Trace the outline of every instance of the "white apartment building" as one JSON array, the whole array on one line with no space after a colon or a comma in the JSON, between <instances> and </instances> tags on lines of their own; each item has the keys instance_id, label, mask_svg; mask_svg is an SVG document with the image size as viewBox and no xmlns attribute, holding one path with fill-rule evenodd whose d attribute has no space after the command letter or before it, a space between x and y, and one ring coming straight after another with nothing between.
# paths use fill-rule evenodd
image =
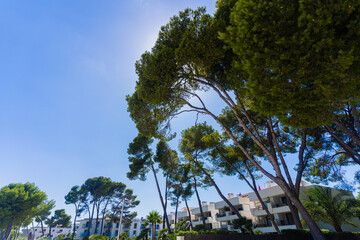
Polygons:
<instances>
[{"instance_id":1,"label":"white apartment building","mask_svg":"<svg viewBox=\"0 0 360 240\"><path fill-rule=\"evenodd\" d=\"M42 229L41 227L37 226L35 227L33 227L22 229L22 233L21 236L24 237L31 239L37 239L43 236ZM64 234L65 235L71 234L72 232L72 228L65 228L57 226L58 227L51 228L51 238L56 238L60 235ZM49 236L49 227L45 226L44 225L43 231L44 229L44 236Z\"/></svg>"},{"instance_id":2,"label":"white apartment building","mask_svg":"<svg viewBox=\"0 0 360 240\"><path fill-rule=\"evenodd\" d=\"M265 187L265 188L259 191L260 196L268 208L269 212L274 216L276 222L280 229L295 229L296 227L284 193L281 188L271 181L267 181ZM254 192L246 194L236 195L230 193L227 198L234 207L238 209L240 214L248 219L252 220L256 230L260 230L265 233L271 232L275 232L275 230L265 211L262 207ZM217 229L234 230L231 224L232 220L237 219L237 215L233 212L225 201L221 201L214 203L209 203L203 202L202 205L203 210L206 220L206 224L209 229ZM177 214L177 222L182 221L188 221L191 217L194 227L202 223L200 209L198 208L190 208L190 217L186 209L186 208ZM300 199L308 198L304 193L307 189L315 187L317 185L311 185L302 181L300 187ZM355 218L351 220L359 226L359 229L347 224L342 226L344 231L360 231L360 222L359 219ZM318 222L319 228L335 231L329 224ZM169 215L170 223L172 223L171 228L174 229L175 215L173 214ZM337 189L334 189L334 194L336 194Z\"/></svg>"},{"instance_id":3,"label":"white apartment building","mask_svg":"<svg viewBox=\"0 0 360 240\"><path fill-rule=\"evenodd\" d=\"M279 186L277 186L273 181L268 181L265 188L258 192L266 205L270 213L274 216L276 224L278 225L280 230L285 229L296 229L293 218L284 193ZM249 200L255 204L255 207L251 209L251 214L256 218L253 222L256 226L255 230L260 230L263 232L276 232L272 224L265 211L262 207L258 199L254 193L249 193ZM303 181L302 181L300 185L300 200L308 198L304 192L309 189L317 186L315 185L311 185ZM317 222L320 228L325 229L329 229L330 231L334 231L331 225L320 222ZM359 229L347 224L342 226L344 231L359 231ZM351 220L356 223L360 227L360 223L359 219L355 218ZM333 189L334 195L339 190Z\"/></svg>"},{"instance_id":4,"label":"white apartment building","mask_svg":"<svg viewBox=\"0 0 360 240\"><path fill-rule=\"evenodd\" d=\"M133 238L139 235L142 230L146 228L144 223L145 219L141 218L142 219L133 219L131 224L125 225L127 224L122 224L120 230L119 227L119 222L110 224L110 219L105 219L103 225L102 229L102 233L110 237L117 237L119 230L121 235L124 231L128 233L130 238ZM89 218L84 218L86 219L79 220L79 226L76 232L76 239L82 239L86 236L88 236ZM96 223L96 219L93 219L91 226L90 235L97 234L101 234L101 223L102 219L98 218L98 226L97 231L95 231ZM159 232L162 228L162 225L157 224L155 228L156 230L155 235L157 236ZM150 228L149 237L151 236L151 224L147 228Z\"/></svg>"},{"instance_id":5,"label":"white apartment building","mask_svg":"<svg viewBox=\"0 0 360 240\"><path fill-rule=\"evenodd\" d=\"M232 230L234 230L231 224L231 221L238 218L236 214L233 212L225 201L220 201L216 203L215 204L215 209L219 212L216 216L216 220L219 224L219 229ZM252 220L254 223L254 217L251 213L251 209L255 207L254 203L249 200L248 195L249 194L245 194L241 195L239 194L235 196L231 193L229 193L227 198L232 205L238 210L240 214L248 219Z\"/></svg>"}]
</instances>

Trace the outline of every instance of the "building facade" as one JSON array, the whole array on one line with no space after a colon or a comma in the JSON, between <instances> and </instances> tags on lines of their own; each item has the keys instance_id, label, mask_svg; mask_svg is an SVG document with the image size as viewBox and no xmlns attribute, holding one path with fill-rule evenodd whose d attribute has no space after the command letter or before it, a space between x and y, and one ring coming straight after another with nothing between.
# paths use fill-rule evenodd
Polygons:
<instances>
[{"instance_id":1,"label":"building facade","mask_svg":"<svg viewBox=\"0 0 360 240\"><path fill-rule=\"evenodd\" d=\"M124 232L128 232L130 239L140 235L141 231L146 228L150 228L148 235L151 236L151 226L144 226L145 218L141 218L139 219L133 219L131 224L122 224L119 230L119 223L110 223L110 219L105 219L102 225L102 219L98 219L98 226L96 230L96 219L93 219L90 231L90 235L97 234L102 234L107 236L116 238L120 230L120 234ZM86 218L78 221L78 228L76 232L76 239L83 239L84 237L89 235L88 232L90 222L88 218ZM162 228L162 225L158 224L155 227L156 230L155 235L157 236Z\"/></svg>"},{"instance_id":2,"label":"building facade","mask_svg":"<svg viewBox=\"0 0 360 240\"><path fill-rule=\"evenodd\" d=\"M285 229L296 229L292 215L285 194L280 187L271 181L265 183L265 188L259 191L260 196L270 212L273 216L280 230ZM274 232L276 231L265 211L262 207L254 192L246 194L241 194L234 196L234 194L228 194L227 200L239 211L240 215L252 220L255 228L254 230L259 230L265 233ZM203 202L202 206L206 221L207 229L216 229L235 230L231 224L232 220L238 218L225 201L220 201L215 203L209 203ZM202 224L200 210L199 208L190 208L190 217L186 209L178 213L177 222L192 219L194 228L197 225ZM315 185L311 185L303 181L302 180L300 187L300 199L306 199L307 197L304 192L309 189L317 186ZM360 222L358 218L354 218L350 220L357 224L359 228L346 224L341 227L345 231L360 231ZM318 222L319 228L335 231L329 224ZM175 218L174 214L170 214L171 223L175 222ZM334 195L340 190L333 189ZM174 229L174 224L170 225Z\"/></svg>"},{"instance_id":3,"label":"building facade","mask_svg":"<svg viewBox=\"0 0 360 240\"><path fill-rule=\"evenodd\" d=\"M43 234L42 232L42 228L38 226L34 227L33 227L22 229L22 233L21 236L30 239L37 239L43 236L49 236L49 227L44 226L43 230L44 232ZM57 226L58 227L51 228L51 238L58 238L59 235L67 235L72 233L72 228L65 228Z\"/></svg>"}]
</instances>

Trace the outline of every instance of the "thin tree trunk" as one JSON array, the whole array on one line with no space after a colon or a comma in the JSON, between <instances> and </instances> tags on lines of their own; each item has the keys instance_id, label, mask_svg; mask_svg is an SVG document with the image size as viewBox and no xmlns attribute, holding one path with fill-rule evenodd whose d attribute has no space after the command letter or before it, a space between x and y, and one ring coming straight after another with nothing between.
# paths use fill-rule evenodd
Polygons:
<instances>
[{"instance_id":1,"label":"thin tree trunk","mask_svg":"<svg viewBox=\"0 0 360 240\"><path fill-rule=\"evenodd\" d=\"M156 223L157 222L154 223L153 221L152 226L152 240L156 240L155 232L156 230L155 231L156 227L155 229Z\"/></svg>"},{"instance_id":2,"label":"thin tree trunk","mask_svg":"<svg viewBox=\"0 0 360 240\"><path fill-rule=\"evenodd\" d=\"M43 222L41 218L39 218L41 226L42 235L40 236L44 236L44 231Z\"/></svg>"},{"instance_id":3,"label":"thin tree trunk","mask_svg":"<svg viewBox=\"0 0 360 240\"><path fill-rule=\"evenodd\" d=\"M179 203L179 198L178 196L176 202L175 215L174 226L176 226L177 220L178 207Z\"/></svg>"},{"instance_id":4,"label":"thin tree trunk","mask_svg":"<svg viewBox=\"0 0 360 240\"><path fill-rule=\"evenodd\" d=\"M110 200L111 197L109 197L106 202L106 203L102 212L102 217L100 231L100 235L104 234L103 233L103 227L105 219L105 215L106 209Z\"/></svg>"},{"instance_id":5,"label":"thin tree trunk","mask_svg":"<svg viewBox=\"0 0 360 240\"><path fill-rule=\"evenodd\" d=\"M76 228L76 223L78 208L75 203L75 214L76 212L74 219L73 229L72 238L70 239L74 240Z\"/></svg>"},{"instance_id":6,"label":"thin tree trunk","mask_svg":"<svg viewBox=\"0 0 360 240\"><path fill-rule=\"evenodd\" d=\"M97 209L96 213L97 211L96 218L95 226L95 230L94 234L98 234L98 228L99 224L98 223L100 208L101 201L100 199L97 205Z\"/></svg>"},{"instance_id":7,"label":"thin tree trunk","mask_svg":"<svg viewBox=\"0 0 360 240\"><path fill-rule=\"evenodd\" d=\"M90 236L90 232L91 230L93 217L96 203L94 200L92 211L91 216L89 220L88 232L88 236Z\"/></svg>"},{"instance_id":8,"label":"thin tree trunk","mask_svg":"<svg viewBox=\"0 0 360 240\"><path fill-rule=\"evenodd\" d=\"M166 212L167 208L167 203L168 187L168 174L166 174L166 178L165 191L165 209L163 217L163 228L165 228L166 216L167 216Z\"/></svg>"},{"instance_id":9,"label":"thin tree trunk","mask_svg":"<svg viewBox=\"0 0 360 240\"><path fill-rule=\"evenodd\" d=\"M7 227L7 230L6 228L4 239L7 240L8 240L11 234L11 231L13 223L15 219L13 218L12 217L11 221Z\"/></svg>"},{"instance_id":10,"label":"thin tree trunk","mask_svg":"<svg viewBox=\"0 0 360 240\"><path fill-rule=\"evenodd\" d=\"M33 227L32 239L36 238L35 237L35 233L34 224L32 220L32 229Z\"/></svg>"},{"instance_id":11,"label":"thin tree trunk","mask_svg":"<svg viewBox=\"0 0 360 240\"><path fill-rule=\"evenodd\" d=\"M153 166L154 165L151 165L151 169L153 173L155 180L159 196L163 209L164 212L166 217L165 217L167 225L169 232L171 232L169 221L167 216L165 206L161 192L158 181L156 174L156 172Z\"/></svg>"},{"instance_id":12,"label":"thin tree trunk","mask_svg":"<svg viewBox=\"0 0 360 240\"><path fill-rule=\"evenodd\" d=\"M196 177L193 177L194 181L194 187L198 202L201 215L203 224L205 228L206 227L207 229L205 219L203 211L202 205L197 189L197 184Z\"/></svg>"},{"instance_id":13,"label":"thin tree trunk","mask_svg":"<svg viewBox=\"0 0 360 240\"><path fill-rule=\"evenodd\" d=\"M51 235L52 226L50 223L49 228L49 234L48 235L51 240L52 238L52 233ZM35 235L34 236L35 238Z\"/></svg>"},{"instance_id":14,"label":"thin tree trunk","mask_svg":"<svg viewBox=\"0 0 360 240\"><path fill-rule=\"evenodd\" d=\"M188 212L190 225L190 230L194 229L193 228L192 219L191 218L191 214L187 201L186 196L184 199L186 207Z\"/></svg>"},{"instance_id":15,"label":"thin tree trunk","mask_svg":"<svg viewBox=\"0 0 360 240\"><path fill-rule=\"evenodd\" d=\"M199 165L197 161L195 161L198 166L202 171L209 179L211 183L215 188L220 197L224 200L235 214L240 218L242 217L239 212L238 209L235 208L228 199L224 196L219 188L212 178L202 166Z\"/></svg>"},{"instance_id":16,"label":"thin tree trunk","mask_svg":"<svg viewBox=\"0 0 360 240\"><path fill-rule=\"evenodd\" d=\"M333 220L333 224L332 225L334 228L336 232L343 232L343 231L339 223L335 220Z\"/></svg>"}]
</instances>

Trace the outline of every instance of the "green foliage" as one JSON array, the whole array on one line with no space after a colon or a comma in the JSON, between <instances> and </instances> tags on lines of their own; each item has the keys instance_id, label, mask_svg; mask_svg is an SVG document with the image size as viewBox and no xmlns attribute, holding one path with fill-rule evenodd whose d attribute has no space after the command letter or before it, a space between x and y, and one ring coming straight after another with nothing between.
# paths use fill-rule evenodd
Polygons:
<instances>
[{"instance_id":1,"label":"green foliage","mask_svg":"<svg viewBox=\"0 0 360 240\"><path fill-rule=\"evenodd\" d=\"M125 240L129 237L129 233L128 232L124 232L120 234L119 239L124 240Z\"/></svg>"},{"instance_id":2,"label":"green foliage","mask_svg":"<svg viewBox=\"0 0 360 240\"><path fill-rule=\"evenodd\" d=\"M250 220L245 217L240 217L242 218L238 218L231 221L233 222L231 222L235 230L236 229L240 229L242 233L244 233L248 234L252 233L252 229L253 225L251 220Z\"/></svg>"},{"instance_id":3,"label":"green foliage","mask_svg":"<svg viewBox=\"0 0 360 240\"><path fill-rule=\"evenodd\" d=\"M256 235L260 235L264 233L260 230L255 230L254 233Z\"/></svg>"},{"instance_id":4,"label":"green foliage","mask_svg":"<svg viewBox=\"0 0 360 240\"><path fill-rule=\"evenodd\" d=\"M177 222L175 226L175 233L177 233L181 231L189 231L190 227L190 222L186 221L179 221L181 222Z\"/></svg>"},{"instance_id":5,"label":"green foliage","mask_svg":"<svg viewBox=\"0 0 360 240\"><path fill-rule=\"evenodd\" d=\"M150 214L146 216L146 222L145 220L144 225L150 225L151 223L152 227L151 233L152 235L152 240L155 240L155 234L156 224L158 224L162 223L162 217L157 211L153 211L149 213Z\"/></svg>"},{"instance_id":6,"label":"green foliage","mask_svg":"<svg viewBox=\"0 0 360 240\"><path fill-rule=\"evenodd\" d=\"M39 213L39 209L46 199L46 194L38 189L34 184L30 183L21 184L20 182L15 184L10 184L0 189L0 228L6 228L14 226L21 226L25 222L29 222ZM3 232L4 240L9 236L10 232Z\"/></svg>"},{"instance_id":7,"label":"green foliage","mask_svg":"<svg viewBox=\"0 0 360 240\"><path fill-rule=\"evenodd\" d=\"M153 141L152 139L139 134L138 136L134 138L133 142L129 144L128 153L130 155L129 158L130 163L129 167L131 171L127 173L127 177L132 180L136 179L140 179L141 181L145 181L146 179L146 174L149 170L149 166L153 164L152 157L153 154L149 146Z\"/></svg>"},{"instance_id":8,"label":"green foliage","mask_svg":"<svg viewBox=\"0 0 360 240\"><path fill-rule=\"evenodd\" d=\"M54 215L51 217L46 219L45 223L51 228L56 226L59 225L63 227L69 227L70 225L71 216L66 214L64 209L58 209L60 210L55 210Z\"/></svg>"},{"instance_id":9,"label":"green foliage","mask_svg":"<svg viewBox=\"0 0 360 240\"><path fill-rule=\"evenodd\" d=\"M207 229L206 226L202 225L196 225L193 230L197 232L204 231L208 230Z\"/></svg>"},{"instance_id":10,"label":"green foliage","mask_svg":"<svg viewBox=\"0 0 360 240\"><path fill-rule=\"evenodd\" d=\"M356 206L356 202L348 198L352 195L349 191L338 190L337 189L338 193L334 193L331 188L319 187L315 187L307 190L305 193L309 198L308 200L304 200L304 205L314 220L323 222L328 223L334 227L337 232L342 232L341 225L345 223L352 225L356 227L356 224L351 221L350 219L355 216Z\"/></svg>"},{"instance_id":11,"label":"green foliage","mask_svg":"<svg viewBox=\"0 0 360 240\"><path fill-rule=\"evenodd\" d=\"M312 127L332 122L337 111L343 106L344 102L353 103L359 101L359 94L360 48L358 42L360 34L360 26L359 22L360 6L359 1L290 1L261 1L239 0L231 10L230 24L220 36L231 48L238 57L234 64L244 72L245 82L244 87L241 81L235 82L233 88L246 88L249 105L254 109L267 115L278 116L283 121L297 127Z\"/></svg>"},{"instance_id":12,"label":"green foliage","mask_svg":"<svg viewBox=\"0 0 360 240\"><path fill-rule=\"evenodd\" d=\"M92 235L89 237L89 240L109 240L109 237L108 236L104 236L96 234Z\"/></svg>"},{"instance_id":13,"label":"green foliage","mask_svg":"<svg viewBox=\"0 0 360 240\"><path fill-rule=\"evenodd\" d=\"M158 234L157 239L159 240L164 239L165 240L166 238L167 233L166 235L167 231L168 233L168 229L166 228L162 229L161 229Z\"/></svg>"}]
</instances>

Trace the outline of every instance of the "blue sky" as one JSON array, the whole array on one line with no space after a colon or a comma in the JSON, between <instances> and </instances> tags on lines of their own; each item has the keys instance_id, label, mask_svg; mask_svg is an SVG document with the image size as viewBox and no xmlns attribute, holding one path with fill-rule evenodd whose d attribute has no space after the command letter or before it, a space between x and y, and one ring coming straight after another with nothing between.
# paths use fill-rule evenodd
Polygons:
<instances>
[{"instance_id":1,"label":"blue sky","mask_svg":"<svg viewBox=\"0 0 360 240\"><path fill-rule=\"evenodd\" d=\"M12 182L33 182L51 198L56 200L56 208L66 208L67 213L73 214L73 207L64 205L64 197L72 186L82 184L88 177L105 176L117 181L122 181L137 194L141 204L136 210L140 216L144 216L151 210L161 210L153 179L150 175L147 182L126 180L128 165L126 148L138 133L127 112L125 96L133 92L136 79L134 64L144 51L150 50L156 39L160 27L168 22L170 17L188 7L206 6L210 14L215 11L215 0L185 0L181 1L145 0L133 0L129 1L113 0L100 1L90 0L83 1L55 0L15 1L0 1L0 160L1 166L0 188ZM234 178L218 178L219 185L225 193L245 193L250 190ZM174 131L180 131L195 121L193 116L184 116L173 122ZM203 200L212 201L221 200L213 189L200 191ZM216 100L209 98L210 103L216 104ZM197 206L194 198L190 205Z\"/></svg>"}]
</instances>

